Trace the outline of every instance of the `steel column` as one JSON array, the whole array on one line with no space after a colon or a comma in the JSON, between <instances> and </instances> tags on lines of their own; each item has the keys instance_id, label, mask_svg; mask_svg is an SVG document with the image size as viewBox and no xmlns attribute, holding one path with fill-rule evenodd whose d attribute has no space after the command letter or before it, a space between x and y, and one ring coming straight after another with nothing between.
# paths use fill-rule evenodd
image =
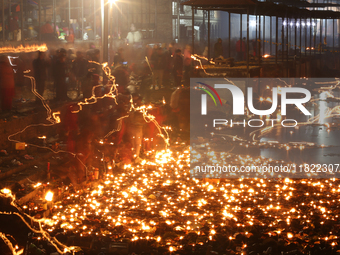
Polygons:
<instances>
[{"instance_id":1,"label":"steel column","mask_svg":"<svg viewBox=\"0 0 340 255\"><path fill-rule=\"evenodd\" d=\"M210 37L210 10L208 10L208 60L210 60L211 45L209 44L211 44Z\"/></svg>"},{"instance_id":2,"label":"steel column","mask_svg":"<svg viewBox=\"0 0 340 255\"><path fill-rule=\"evenodd\" d=\"M334 33L335 35L335 31L334 18L333 20L333 25L332 23L333 27L332 26L333 34L333 39L332 37L333 41L333 50L332 50L334 54L335 48L335 37Z\"/></svg>"},{"instance_id":3,"label":"steel column","mask_svg":"<svg viewBox=\"0 0 340 255\"><path fill-rule=\"evenodd\" d=\"M286 41L287 50L286 53L286 63L287 75L287 79L289 75L289 69L288 71L289 63L289 47L290 49L289 44L289 30L288 17L287 19L286 34L287 34L286 37L287 38Z\"/></svg>"},{"instance_id":4,"label":"steel column","mask_svg":"<svg viewBox=\"0 0 340 255\"><path fill-rule=\"evenodd\" d=\"M2 28L3 42L5 42L5 24L4 26L5 22L5 0L2 0Z\"/></svg>"},{"instance_id":5,"label":"steel column","mask_svg":"<svg viewBox=\"0 0 340 255\"><path fill-rule=\"evenodd\" d=\"M231 55L231 38L230 40L231 34L231 14L232 13L228 12L228 56L230 59Z\"/></svg>"},{"instance_id":6,"label":"steel column","mask_svg":"<svg viewBox=\"0 0 340 255\"><path fill-rule=\"evenodd\" d=\"M284 48L285 43L284 36L284 28L285 30L284 25L284 20L282 17L282 29L281 34L282 32L281 38L281 42L282 48L281 46L282 52L282 57L281 55L282 59L282 66L283 68L284 60L284 52L285 46Z\"/></svg>"},{"instance_id":7,"label":"steel column","mask_svg":"<svg viewBox=\"0 0 340 255\"><path fill-rule=\"evenodd\" d=\"M97 15L95 14L97 14L96 5L96 0L93 0L94 16L94 22L93 20L94 26L94 37L96 38L97 31L96 30L96 19ZM84 22L83 15L82 17L82 35L84 35L83 20ZM83 13L83 7L82 9L82 15Z\"/></svg>"},{"instance_id":8,"label":"steel column","mask_svg":"<svg viewBox=\"0 0 340 255\"><path fill-rule=\"evenodd\" d=\"M38 13L39 27L38 25L39 32L38 30L39 37L39 41L41 41L41 0L38 0L38 10L39 8Z\"/></svg>"},{"instance_id":9,"label":"steel column","mask_svg":"<svg viewBox=\"0 0 340 255\"><path fill-rule=\"evenodd\" d=\"M247 50L246 54L247 68L247 77L250 77L249 70L249 8L247 8L247 37L246 52Z\"/></svg>"},{"instance_id":10,"label":"steel column","mask_svg":"<svg viewBox=\"0 0 340 255\"><path fill-rule=\"evenodd\" d=\"M108 0L101 0L101 4L102 20L102 61L104 62L108 62L108 17L108 9L109 11L108 4Z\"/></svg>"},{"instance_id":11,"label":"steel column","mask_svg":"<svg viewBox=\"0 0 340 255\"><path fill-rule=\"evenodd\" d=\"M266 44L265 29L266 31L265 27L265 23L266 17L264 14L263 19L263 45L262 43L263 47L263 55L267 54L266 53Z\"/></svg>"},{"instance_id":12,"label":"steel column","mask_svg":"<svg viewBox=\"0 0 340 255\"><path fill-rule=\"evenodd\" d=\"M68 0L68 24L69 30L70 32L71 24L70 22L71 18L71 0Z\"/></svg>"},{"instance_id":13,"label":"steel column","mask_svg":"<svg viewBox=\"0 0 340 255\"><path fill-rule=\"evenodd\" d=\"M53 30L55 36L56 33L56 4L55 0L53 0L52 4L53 10Z\"/></svg>"},{"instance_id":14,"label":"steel column","mask_svg":"<svg viewBox=\"0 0 340 255\"><path fill-rule=\"evenodd\" d=\"M270 16L270 43L269 41L270 45L270 55L272 55L272 16Z\"/></svg>"},{"instance_id":15,"label":"steel column","mask_svg":"<svg viewBox=\"0 0 340 255\"><path fill-rule=\"evenodd\" d=\"M194 35L195 37L194 22L194 13L195 11L193 6L192 9L192 54L194 54L194 46L195 40Z\"/></svg>"},{"instance_id":16,"label":"steel column","mask_svg":"<svg viewBox=\"0 0 340 255\"><path fill-rule=\"evenodd\" d=\"M310 43L309 47L310 51L310 57L312 53L312 32L313 34L312 27L312 17L310 17Z\"/></svg>"},{"instance_id":17,"label":"steel column","mask_svg":"<svg viewBox=\"0 0 340 255\"><path fill-rule=\"evenodd\" d=\"M276 15L276 36L275 51L275 62L277 65L278 59L278 18Z\"/></svg>"},{"instance_id":18,"label":"steel column","mask_svg":"<svg viewBox=\"0 0 340 255\"><path fill-rule=\"evenodd\" d=\"M258 57L259 61L259 66L261 62L261 15L259 15L259 48L258 46L259 50L259 59Z\"/></svg>"},{"instance_id":19,"label":"steel column","mask_svg":"<svg viewBox=\"0 0 340 255\"><path fill-rule=\"evenodd\" d=\"M21 0L20 3L21 19L21 39L22 43L24 40L24 31L23 33L24 29L24 11L23 4L23 0Z\"/></svg>"}]
</instances>

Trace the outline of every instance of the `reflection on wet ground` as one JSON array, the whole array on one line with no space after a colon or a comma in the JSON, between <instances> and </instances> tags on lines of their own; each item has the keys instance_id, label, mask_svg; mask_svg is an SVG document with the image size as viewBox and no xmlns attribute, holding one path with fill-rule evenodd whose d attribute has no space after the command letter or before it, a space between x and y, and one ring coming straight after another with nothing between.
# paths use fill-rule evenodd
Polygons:
<instances>
[{"instance_id":1,"label":"reflection on wet ground","mask_svg":"<svg viewBox=\"0 0 340 255\"><path fill-rule=\"evenodd\" d=\"M36 96L33 93L31 89L31 84L30 84L23 86L19 87L19 86L16 87L15 96L13 100L13 104L15 111L19 113L28 111L34 109L37 105L31 104L33 103L37 100ZM53 82L47 82L45 88L43 95L43 97L47 100L51 101L55 98L56 94ZM82 97L82 95L78 96L78 92L76 89L70 88L67 93L68 96L70 100L74 100L78 99Z\"/></svg>"},{"instance_id":2,"label":"reflection on wet ground","mask_svg":"<svg viewBox=\"0 0 340 255\"><path fill-rule=\"evenodd\" d=\"M276 160L283 160L287 162L317 164L333 164L340 163L340 118L336 116L329 118L326 115L327 110L339 106L340 101L335 99L327 99L328 92L323 92L313 95L314 101L305 106L311 112L312 116L305 116L296 111L292 114L287 115L285 119L295 119L299 123L297 127L287 127L277 126L270 132L261 137L253 137L249 134L258 128L245 127L241 125L215 132L215 138L218 134L223 137L222 133L229 135L235 135L247 140L253 140L253 138L262 142L275 141L280 143L303 142L313 143L318 146L307 148L298 148L280 149L276 147L262 148L250 148L233 144L233 148L232 153L239 154L243 154L253 156L262 156ZM310 119L319 116L318 120L312 124L305 125L301 124L308 121L309 117ZM340 97L340 91L332 92L335 98ZM230 144L226 145L225 149L231 150ZM267 126L272 124L268 121ZM258 116L254 119L262 118Z\"/></svg>"},{"instance_id":3,"label":"reflection on wet ground","mask_svg":"<svg viewBox=\"0 0 340 255\"><path fill-rule=\"evenodd\" d=\"M322 92L319 94L314 95L314 99L320 99L307 109L312 113L312 117L320 115L319 121L314 125L300 126L297 128L288 128L280 127L261 139L261 141L265 141L274 139L280 142L286 143L287 142L301 142L299 141L311 142L320 145L325 145L325 148L311 148L304 150L299 150L285 151L274 149L261 149L261 156L270 157L274 159L279 159L286 160L298 163L304 163L304 162L321 164L326 163L340 163L340 132L337 128L333 129L330 129L326 126L328 122L338 124L340 119L336 117L328 118L325 116L328 109L338 106L340 102L332 101L327 101L327 92ZM303 122L308 119L304 116L298 115L300 116L293 116L296 120ZM333 92L334 97L339 97L340 92Z\"/></svg>"}]
</instances>

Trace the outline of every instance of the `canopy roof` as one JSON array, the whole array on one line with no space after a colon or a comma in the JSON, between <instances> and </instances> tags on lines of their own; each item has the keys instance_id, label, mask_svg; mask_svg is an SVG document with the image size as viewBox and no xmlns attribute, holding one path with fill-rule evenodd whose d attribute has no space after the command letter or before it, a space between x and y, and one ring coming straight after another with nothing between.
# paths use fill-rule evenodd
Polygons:
<instances>
[{"instance_id":1,"label":"canopy roof","mask_svg":"<svg viewBox=\"0 0 340 255\"><path fill-rule=\"evenodd\" d=\"M307 6L310 8L316 4L311 4L305 1L297 1L295 0L295 6L290 6L286 4L270 2L260 2L256 0L193 0L189 0L181 4L191 6L195 8L206 10L214 10L227 11L233 13L246 14L248 9L250 15L258 15L275 16L285 18L306 19L310 18L319 19L336 19L340 18L340 12L338 12L327 10L311 10L304 8L300 8L296 6ZM294 2L289 1L292 5ZM332 4L338 6L338 4Z\"/></svg>"}]
</instances>

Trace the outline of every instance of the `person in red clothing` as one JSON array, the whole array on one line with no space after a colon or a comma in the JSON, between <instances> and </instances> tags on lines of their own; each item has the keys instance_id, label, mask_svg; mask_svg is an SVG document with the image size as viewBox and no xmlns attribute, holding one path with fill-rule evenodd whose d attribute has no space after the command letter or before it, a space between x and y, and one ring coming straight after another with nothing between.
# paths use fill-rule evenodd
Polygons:
<instances>
[{"instance_id":1,"label":"person in red clothing","mask_svg":"<svg viewBox=\"0 0 340 255\"><path fill-rule=\"evenodd\" d=\"M75 39L74 34L73 28L70 29L70 34L67 38L67 42L72 43L73 44Z\"/></svg>"},{"instance_id":2,"label":"person in red clothing","mask_svg":"<svg viewBox=\"0 0 340 255\"><path fill-rule=\"evenodd\" d=\"M163 138L159 136L159 132L160 132L155 123L156 122L150 121L145 124L143 132L145 138L143 143L144 145L144 150L147 151L151 151L151 150L156 148L156 146L164 146L165 144ZM162 126L166 119L166 110L165 106L163 106L157 105L147 112L150 116L154 116L154 120L161 126ZM162 147L158 147L159 150Z\"/></svg>"},{"instance_id":3,"label":"person in red clothing","mask_svg":"<svg viewBox=\"0 0 340 255\"><path fill-rule=\"evenodd\" d=\"M49 40L47 41L53 40L54 35L54 31L52 25L48 21L41 27L40 31L42 38L42 40Z\"/></svg>"},{"instance_id":4,"label":"person in red clothing","mask_svg":"<svg viewBox=\"0 0 340 255\"><path fill-rule=\"evenodd\" d=\"M245 41L245 39L247 38L243 37L243 40L239 39L236 44L237 61L244 61L245 59L246 46Z\"/></svg>"},{"instance_id":5,"label":"person in red clothing","mask_svg":"<svg viewBox=\"0 0 340 255\"><path fill-rule=\"evenodd\" d=\"M8 57L4 55L0 56L0 91L1 107L3 112L8 112L12 110L12 101L15 94L15 90L14 73L9 61Z\"/></svg>"}]
</instances>

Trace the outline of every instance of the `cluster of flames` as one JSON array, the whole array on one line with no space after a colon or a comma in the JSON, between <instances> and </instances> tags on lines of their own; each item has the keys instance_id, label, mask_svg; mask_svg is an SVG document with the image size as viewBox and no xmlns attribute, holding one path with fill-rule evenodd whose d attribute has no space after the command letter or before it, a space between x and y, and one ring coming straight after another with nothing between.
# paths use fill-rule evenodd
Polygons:
<instances>
[{"instance_id":1,"label":"cluster of flames","mask_svg":"<svg viewBox=\"0 0 340 255\"><path fill-rule=\"evenodd\" d=\"M286 179L244 179L240 178L219 180L195 179L190 176L190 154L187 147L175 150L168 149L158 152L153 160L144 160L138 165L126 165L125 170L114 175L108 175L101 183L89 188L65 194L61 201L54 201L52 192L47 192L45 199L52 204L52 213L49 218L37 219L30 216L25 212L34 213L34 208L25 206L24 210L15 205L15 199L9 190L1 190L1 196L12 198L12 204L17 207L23 220L27 217L34 223L35 227L27 223L34 232L39 233L56 247L60 253L76 249L76 247L67 247L52 236L59 232L80 237L94 237L115 236L115 240L128 239L131 243L140 240L152 240L168 248L170 252L182 249L185 244L184 240L188 234L195 233L202 241L188 245L202 245L207 242L215 240L215 236L221 228L234 224L236 232L243 232L254 225L266 226L268 235L278 235L291 241L300 234L289 228L293 220L299 220L303 226L307 228L312 227L313 213L321 215L320 224L330 221L338 222L338 210L333 205L340 201L340 181L334 178L318 180L306 179L300 180ZM318 240L329 242L333 246L337 245L338 236L333 233L320 233ZM167 238L158 234L156 230L163 225L176 234L176 238ZM238 159L242 165L248 162L264 163L267 159L260 157L254 158L246 156ZM234 240L236 233L229 236L230 241ZM287 225L286 229L282 227L282 221ZM105 228L98 228L97 224L102 224ZM15 253L18 249L13 248L13 254L21 254ZM208 151L214 158L214 151ZM299 199L302 191L304 199Z\"/></svg>"},{"instance_id":2,"label":"cluster of flames","mask_svg":"<svg viewBox=\"0 0 340 255\"><path fill-rule=\"evenodd\" d=\"M28 46L21 45L17 47L9 46L0 48L0 54L17 53L28 53L40 51L42 52L46 52L48 49L45 43L41 45L26 45Z\"/></svg>"},{"instance_id":3,"label":"cluster of flames","mask_svg":"<svg viewBox=\"0 0 340 255\"><path fill-rule=\"evenodd\" d=\"M114 175L108 175L99 185L70 193L63 198L64 203L54 200L52 191L46 193L45 200L52 204L52 214L50 218L36 219L26 212L35 210L27 206L23 209L16 204L15 198L8 189L3 189L0 195L11 200L11 204L19 211L15 213L1 212L1 214L17 214L31 230L49 241L61 253L73 251L76 247L68 247L54 238L53 234L59 231L75 234L81 237L88 236L113 236L116 227L124 226L124 236L132 242L139 240L153 240L169 247L170 253L184 247L182 241L187 234L193 232L204 239L199 244L213 240L219 228L234 223L240 230L257 224L268 227L268 235L281 235L284 231L287 238L292 239L297 235L280 227L280 222L284 222L289 226L294 219L300 220L304 226L310 226L313 213L307 213L304 209L306 205L312 210L322 215L321 224L327 221L338 221L338 210L331 205L340 201L340 182L336 179L314 181L310 179L299 180L283 179L279 180L267 179L249 179L209 180L192 178L190 174L190 149L182 148L175 150L166 149L156 153L154 159L146 159L136 165L126 165L123 171ZM237 156L229 152L217 153L206 143L203 153L191 149L191 159L195 162L207 156L212 163L216 161L240 165L251 164L267 164L274 161L263 157ZM101 97L96 97L93 89L92 97L77 104L80 111L83 105L96 103L99 98L109 97L116 100L117 89L109 68L104 64L103 69L113 84L109 92ZM148 106L135 107L131 101L131 110L142 112L145 120L154 122L165 142L169 145L169 139L166 130L157 123L154 116L148 114ZM61 122L57 112L52 112L44 98L37 94L45 106L50 124L40 124L51 126ZM155 232L163 223L179 235L173 239L164 239ZM12 244L4 234L0 232L0 236L15 255L22 254L23 249ZM320 234L318 238L337 246L337 237L332 232ZM305 192L305 199L298 201L293 196L305 189L313 189L313 193ZM88 219L97 219L107 227L99 229L88 223ZM340 115L340 107L335 107L327 112L326 117L336 116ZM255 207L268 217L259 218L253 209ZM273 130L275 127L259 130L261 136ZM317 122L321 116L317 116L305 123L307 125ZM32 91L36 94L34 77L26 76L32 80ZM8 138L12 141L13 136L26 130L29 126ZM332 85L327 89L336 89L339 85ZM233 241L235 235L228 238ZM203 232L202 227L208 227ZM198 59L195 55L192 59Z\"/></svg>"}]
</instances>

